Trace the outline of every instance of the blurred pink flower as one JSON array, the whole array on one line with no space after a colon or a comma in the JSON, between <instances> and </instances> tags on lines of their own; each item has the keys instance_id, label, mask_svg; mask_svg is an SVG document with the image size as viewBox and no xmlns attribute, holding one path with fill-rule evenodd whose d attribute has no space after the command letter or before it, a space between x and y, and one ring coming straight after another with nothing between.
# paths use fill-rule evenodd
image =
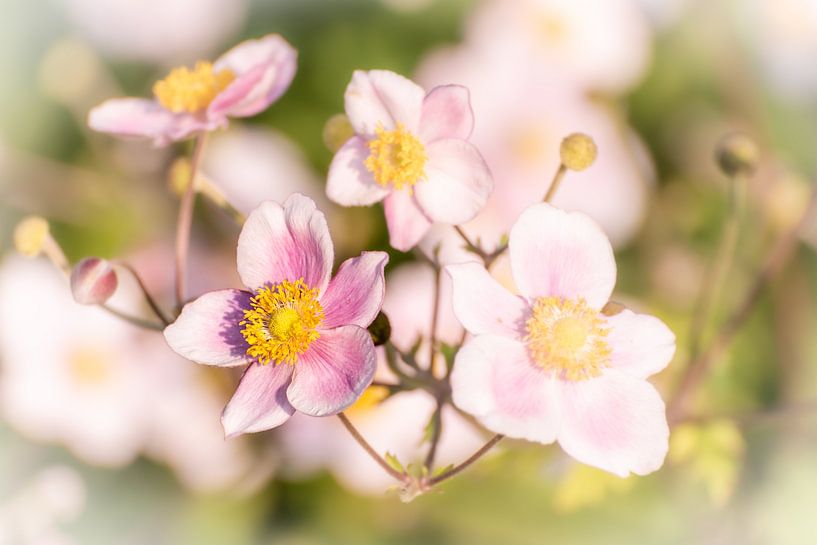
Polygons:
<instances>
[{"instance_id":1,"label":"blurred pink flower","mask_svg":"<svg viewBox=\"0 0 817 545\"><path fill-rule=\"evenodd\" d=\"M281 36L272 34L256 40L248 40L231 49L213 64L199 61L193 70L183 67L174 69L165 79L154 84L155 99L127 98L111 99L91 110L88 117L88 125L95 130L125 137L139 137L151 139L155 145L161 146L190 137L193 133L227 127L229 117L247 117L259 113L280 97L290 84L295 74L297 53Z\"/></svg>"},{"instance_id":2,"label":"blurred pink flower","mask_svg":"<svg viewBox=\"0 0 817 545\"><path fill-rule=\"evenodd\" d=\"M610 317L601 312L615 285L616 267L611 245L597 225L583 214L565 212L543 203L527 208L510 232L509 249L513 277L522 296L513 295L495 281L482 266L473 263L447 266L454 284L453 305L456 315L473 337L458 353L452 377L454 404L475 416L485 427L507 436L545 443L558 441L564 450L578 460L622 476L650 473L661 466L667 451L669 433L662 399L646 378L666 367L675 352L675 337L659 319L625 310Z\"/></svg>"},{"instance_id":3,"label":"blurred pink flower","mask_svg":"<svg viewBox=\"0 0 817 545\"><path fill-rule=\"evenodd\" d=\"M389 257L383 252L367 252L344 262L330 283L334 251L324 216L307 197L295 193L282 205L270 201L263 203L248 217L238 241L237 268L243 282L251 291L230 289L208 293L186 305L178 319L164 330L167 343L179 354L199 363L221 366L249 364L232 399L224 410L222 422L228 436L274 428L286 421L297 410L315 416L334 415L352 404L370 383L375 369L375 350L367 326L374 320L382 304L384 288L383 271Z\"/></svg>"},{"instance_id":4,"label":"blurred pink flower","mask_svg":"<svg viewBox=\"0 0 817 545\"><path fill-rule=\"evenodd\" d=\"M331 419L322 419L296 415L282 432L282 446L286 460L284 467L297 476L326 466L347 489L364 494L381 494L395 483L348 434L341 424ZM368 389L362 398L345 412L355 425L379 453L391 452L404 464L421 463L429 444L423 441L424 430L435 408L435 402L428 393L421 391L401 392L383 400L383 388L375 386ZM401 350L408 351L421 335L425 340L417 354L418 363L424 367L428 366L428 342L435 276L430 266L420 263L400 265L388 275L383 310L389 315L392 327L391 341ZM437 453L437 463L441 466L461 461L486 442L484 435L454 409L447 406L442 415L442 433ZM452 345L458 342L463 331L451 308L451 281L444 276L438 325L438 339ZM387 367L383 350L378 350L377 379L393 383L394 377ZM436 361L436 368L442 367L443 361Z\"/></svg>"},{"instance_id":5,"label":"blurred pink flower","mask_svg":"<svg viewBox=\"0 0 817 545\"><path fill-rule=\"evenodd\" d=\"M652 165L645 148L637 136L613 107L590 101L583 91L553 73L514 57L502 59L490 58L469 46L441 50L426 58L418 70L418 79L428 86L449 80L469 87L474 112L479 120L471 139L483 153L495 180L495 188L480 214L461 228L473 239L481 238L484 248L493 249L522 211L529 205L542 199L559 164L559 147L563 137L575 132L582 132L593 137L599 150L595 163L583 172L569 172L552 202L563 209L584 211L600 224L617 247L631 239L641 225L646 210L649 182L652 177Z\"/></svg>"},{"instance_id":6,"label":"blurred pink flower","mask_svg":"<svg viewBox=\"0 0 817 545\"><path fill-rule=\"evenodd\" d=\"M473 218L485 203L493 187L490 173L477 149L467 141L472 131L474 122L467 88L456 85L437 86L427 94L415 83L393 72L374 70L367 72L355 71L345 93L345 109L356 134L343 145L332 160L327 181L327 193L330 199L344 206L370 205L383 200L391 246L403 252L415 246L434 222L460 224Z\"/></svg>"}]
</instances>

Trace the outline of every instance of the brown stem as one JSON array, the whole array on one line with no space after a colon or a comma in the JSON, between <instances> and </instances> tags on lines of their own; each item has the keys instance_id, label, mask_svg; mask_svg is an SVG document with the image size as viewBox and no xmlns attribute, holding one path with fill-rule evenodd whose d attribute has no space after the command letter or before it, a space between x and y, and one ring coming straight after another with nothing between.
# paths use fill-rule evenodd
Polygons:
<instances>
[{"instance_id":1,"label":"brown stem","mask_svg":"<svg viewBox=\"0 0 817 545\"><path fill-rule=\"evenodd\" d=\"M428 365L428 370L433 376L434 372L434 358L436 349L437 339L438 317L441 298L442 269L438 265L435 269L435 280L432 309L429 344Z\"/></svg>"},{"instance_id":2,"label":"brown stem","mask_svg":"<svg viewBox=\"0 0 817 545\"><path fill-rule=\"evenodd\" d=\"M392 477L401 482L406 482L408 476L403 473L398 472L388 464L384 458L379 455L354 426L345 414L341 412L337 415L346 429L355 440L369 455L379 465Z\"/></svg>"},{"instance_id":3,"label":"brown stem","mask_svg":"<svg viewBox=\"0 0 817 545\"><path fill-rule=\"evenodd\" d=\"M127 263L120 261L118 264L130 272L137 282L140 289L146 301L154 314L165 326L169 325L172 321L169 317L166 316L156 301L152 296L146 286L143 280L134 267Z\"/></svg>"},{"instance_id":4,"label":"brown stem","mask_svg":"<svg viewBox=\"0 0 817 545\"><path fill-rule=\"evenodd\" d=\"M812 194L805 212L796 226L780 237L736 309L724 324L720 331L706 349L688 363L675 396L669 401L667 413L671 424L681 420L686 409L686 405L694 392L699 386L714 363L726 348L751 314L765 288L787 262L795 250L800 234L809 223L817 205L817 189Z\"/></svg>"},{"instance_id":5,"label":"brown stem","mask_svg":"<svg viewBox=\"0 0 817 545\"><path fill-rule=\"evenodd\" d=\"M197 172L206 140L206 133L200 133L197 137L192 155L189 179L180 204L177 225L175 245L175 292L177 308L181 309L186 297L186 274L191 230L196 191L195 182Z\"/></svg>"},{"instance_id":6,"label":"brown stem","mask_svg":"<svg viewBox=\"0 0 817 545\"><path fill-rule=\"evenodd\" d=\"M472 455L468 459L447 471L435 477L428 480L427 486L431 487L451 478L463 471L483 456L501 440L505 435L498 434L493 437Z\"/></svg>"},{"instance_id":7,"label":"brown stem","mask_svg":"<svg viewBox=\"0 0 817 545\"><path fill-rule=\"evenodd\" d=\"M567 171L567 167L561 162L552 180L548 190L543 200L543 202L547 203L551 201L559 187L562 180Z\"/></svg>"},{"instance_id":8,"label":"brown stem","mask_svg":"<svg viewBox=\"0 0 817 545\"><path fill-rule=\"evenodd\" d=\"M432 416L432 423L433 427L429 450L424 463L427 470L431 472L435 459L438 446L441 436L443 402L438 401L437 406Z\"/></svg>"}]
</instances>

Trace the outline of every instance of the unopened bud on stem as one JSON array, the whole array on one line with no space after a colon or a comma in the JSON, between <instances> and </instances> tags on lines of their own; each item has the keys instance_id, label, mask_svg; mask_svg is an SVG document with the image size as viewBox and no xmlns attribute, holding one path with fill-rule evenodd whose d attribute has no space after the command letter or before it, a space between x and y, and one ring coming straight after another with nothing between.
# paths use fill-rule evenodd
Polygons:
<instances>
[{"instance_id":1,"label":"unopened bud on stem","mask_svg":"<svg viewBox=\"0 0 817 545\"><path fill-rule=\"evenodd\" d=\"M742 133L732 133L723 137L719 143L716 150L716 158L719 166L723 172L729 176L744 175L748 176L753 173L757 165L759 158L759 151L757 146L753 140L748 136Z\"/></svg>"},{"instance_id":2,"label":"unopened bud on stem","mask_svg":"<svg viewBox=\"0 0 817 545\"><path fill-rule=\"evenodd\" d=\"M595 143L591 137L582 133L573 133L563 139L560 148L560 156L562 164L567 168L574 171L581 171L586 169L594 163L597 155L597 148Z\"/></svg>"},{"instance_id":3,"label":"unopened bud on stem","mask_svg":"<svg viewBox=\"0 0 817 545\"><path fill-rule=\"evenodd\" d=\"M369 325L368 330L376 347L384 344L390 339L391 331L391 326L387 315L381 311L378 314L373 322Z\"/></svg>"},{"instance_id":4,"label":"unopened bud on stem","mask_svg":"<svg viewBox=\"0 0 817 545\"><path fill-rule=\"evenodd\" d=\"M85 258L75 265L71 272L70 281L72 294L76 302L85 305L95 305L105 303L116 291L118 283L116 272L108 261L100 258L91 257Z\"/></svg>"}]
</instances>

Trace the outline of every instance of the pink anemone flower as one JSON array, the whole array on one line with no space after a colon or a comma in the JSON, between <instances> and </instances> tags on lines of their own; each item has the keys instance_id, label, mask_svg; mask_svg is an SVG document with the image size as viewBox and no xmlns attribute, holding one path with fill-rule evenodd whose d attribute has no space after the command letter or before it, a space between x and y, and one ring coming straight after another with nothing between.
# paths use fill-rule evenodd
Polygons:
<instances>
[{"instance_id":1,"label":"pink anemone flower","mask_svg":"<svg viewBox=\"0 0 817 545\"><path fill-rule=\"evenodd\" d=\"M297 52L282 36L272 34L256 40L248 40L236 46L213 63L200 61L191 69L183 67L173 69L166 78L156 83L153 88L155 99L131 98L120 98L108 100L90 111L87 124L94 130L125 137L138 137L151 139L156 146L163 146L175 141L186 139L195 133L227 127L229 117L249 117L262 111L279 98L289 86L296 72Z\"/></svg>"},{"instance_id":2,"label":"pink anemone flower","mask_svg":"<svg viewBox=\"0 0 817 545\"><path fill-rule=\"evenodd\" d=\"M470 263L447 266L453 281L453 306L456 316L473 336L459 351L452 376L453 400L458 407L476 417L488 429L512 437L548 444L557 440L563 449L577 460L621 476L649 473L661 467L667 451L669 432L663 402L655 388L645 379L670 363L675 351L675 336L660 319L626 310L609 316L601 312L615 287L616 267L610 242L593 220L580 213L562 211L547 204L537 204L524 211L510 231L509 254L514 281L522 295L508 293L480 264Z\"/></svg>"},{"instance_id":3,"label":"pink anemone flower","mask_svg":"<svg viewBox=\"0 0 817 545\"><path fill-rule=\"evenodd\" d=\"M345 109L355 133L338 151L329 167L327 193L330 199L344 206L361 206L383 201L391 246L404 252L416 245L434 222L460 224L472 219L484 205L494 185L488 168L478 150L467 141L473 129L474 121L467 88L457 85L439 85L426 94L419 85L393 72L374 70L367 72L355 71L345 93Z\"/></svg>"},{"instance_id":4,"label":"pink anemone flower","mask_svg":"<svg viewBox=\"0 0 817 545\"><path fill-rule=\"evenodd\" d=\"M384 268L389 258L385 252L367 252L344 262L330 282L334 250L324 215L309 198L295 193L283 205L270 201L264 202L250 214L239 236L237 252L237 270L248 291L232 289L210 292L186 305L178 319L165 329L165 338L174 351L195 362L219 366L234 366L248 364L235 393L221 415L226 436L266 430L281 425L297 410L312 416L334 415L353 404L372 380L376 365L374 345L366 328L375 318L381 307L384 295Z\"/></svg>"}]
</instances>

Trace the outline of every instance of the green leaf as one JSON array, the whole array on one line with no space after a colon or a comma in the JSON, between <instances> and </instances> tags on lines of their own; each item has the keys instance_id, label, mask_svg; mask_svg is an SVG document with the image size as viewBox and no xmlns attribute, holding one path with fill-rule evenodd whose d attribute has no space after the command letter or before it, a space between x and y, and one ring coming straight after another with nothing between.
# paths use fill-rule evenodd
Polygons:
<instances>
[{"instance_id":1,"label":"green leaf","mask_svg":"<svg viewBox=\"0 0 817 545\"><path fill-rule=\"evenodd\" d=\"M396 456L388 452L386 452L385 456L385 460L390 467L396 471L402 473L406 473L406 470L402 464Z\"/></svg>"}]
</instances>

